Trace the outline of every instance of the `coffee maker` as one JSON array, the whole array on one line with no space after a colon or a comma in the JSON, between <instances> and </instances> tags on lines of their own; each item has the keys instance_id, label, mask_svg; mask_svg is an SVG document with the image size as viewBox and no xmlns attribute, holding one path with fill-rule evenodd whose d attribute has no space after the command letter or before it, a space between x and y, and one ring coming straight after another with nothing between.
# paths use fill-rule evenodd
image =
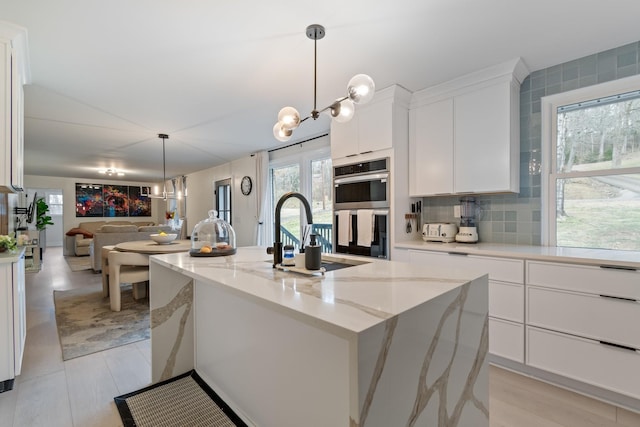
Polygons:
<instances>
[{"instance_id":1,"label":"coffee maker","mask_svg":"<svg viewBox=\"0 0 640 427\"><path fill-rule=\"evenodd\" d=\"M474 243L478 241L478 236L476 224L476 216L477 206L475 202L475 198L466 196L460 199L460 225L459 230L455 237L455 241L465 243Z\"/></svg>"}]
</instances>

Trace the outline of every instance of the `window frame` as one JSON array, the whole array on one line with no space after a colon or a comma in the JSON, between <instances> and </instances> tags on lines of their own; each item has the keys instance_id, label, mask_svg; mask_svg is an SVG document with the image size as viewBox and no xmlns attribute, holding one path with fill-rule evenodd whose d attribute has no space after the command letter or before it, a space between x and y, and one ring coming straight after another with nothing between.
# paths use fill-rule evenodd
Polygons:
<instances>
[{"instance_id":1,"label":"window frame","mask_svg":"<svg viewBox=\"0 0 640 427\"><path fill-rule=\"evenodd\" d=\"M216 181L214 184L214 198L215 196L214 205L216 210L219 218L223 219L232 225L232 199L231 182L231 178L227 178L222 180ZM223 197L228 204L228 209L220 209L220 191L224 189L224 193ZM225 215L228 211L228 217Z\"/></svg>"},{"instance_id":2,"label":"window frame","mask_svg":"<svg viewBox=\"0 0 640 427\"><path fill-rule=\"evenodd\" d=\"M298 165L300 169L300 193L311 202L312 182L312 162L318 160L327 159L332 160L329 140L327 137L325 141L318 141L319 144L309 143L310 147L305 149L305 143L301 143L303 147L291 146L298 152L292 153L283 152L279 153L275 152L271 154L269 162L269 181L268 185L269 196L267 199L269 216L268 223L275 224L275 207L277 200L272 200L273 190L273 169L294 165ZM306 216L301 208L300 217L300 224L306 224Z\"/></svg>"},{"instance_id":3,"label":"window frame","mask_svg":"<svg viewBox=\"0 0 640 427\"><path fill-rule=\"evenodd\" d=\"M542 224L541 237L543 246L557 246L556 210L556 179L561 178L573 178L597 176L603 175L594 171L577 171L561 174L557 172L557 112L559 107L630 92L640 90L640 75L628 77L569 91L547 96L541 98L541 144L542 148L541 181L541 216ZM640 167L612 169L607 175L640 174Z\"/></svg>"}]
</instances>

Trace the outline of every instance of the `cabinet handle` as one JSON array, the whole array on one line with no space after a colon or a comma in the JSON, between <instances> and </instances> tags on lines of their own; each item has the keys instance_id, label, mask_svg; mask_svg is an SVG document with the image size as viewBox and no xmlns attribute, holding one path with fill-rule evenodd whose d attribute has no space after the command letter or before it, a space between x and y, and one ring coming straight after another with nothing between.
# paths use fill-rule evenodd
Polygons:
<instances>
[{"instance_id":1,"label":"cabinet handle","mask_svg":"<svg viewBox=\"0 0 640 427\"><path fill-rule=\"evenodd\" d=\"M468 254L467 253L455 252L446 252L450 255L463 256L468 256Z\"/></svg>"},{"instance_id":2,"label":"cabinet handle","mask_svg":"<svg viewBox=\"0 0 640 427\"><path fill-rule=\"evenodd\" d=\"M617 348L631 351L635 352L637 351L635 348L623 345L612 343L600 340L599 343L604 345L613 347Z\"/></svg>"},{"instance_id":3,"label":"cabinet handle","mask_svg":"<svg viewBox=\"0 0 640 427\"><path fill-rule=\"evenodd\" d=\"M357 153L353 153L355 154L351 154L344 156L347 157L354 157L358 155Z\"/></svg>"},{"instance_id":4,"label":"cabinet handle","mask_svg":"<svg viewBox=\"0 0 640 427\"><path fill-rule=\"evenodd\" d=\"M606 298L620 300L632 302L638 302L638 300L636 299L631 298L614 296L610 295L600 294L599 296L603 298Z\"/></svg>"},{"instance_id":5,"label":"cabinet handle","mask_svg":"<svg viewBox=\"0 0 640 427\"><path fill-rule=\"evenodd\" d=\"M370 150L362 152L359 154L368 154L373 152L373 150Z\"/></svg>"},{"instance_id":6,"label":"cabinet handle","mask_svg":"<svg viewBox=\"0 0 640 427\"><path fill-rule=\"evenodd\" d=\"M600 265L600 268L607 269L613 269L629 271L637 271L637 268L624 266L606 265Z\"/></svg>"}]
</instances>

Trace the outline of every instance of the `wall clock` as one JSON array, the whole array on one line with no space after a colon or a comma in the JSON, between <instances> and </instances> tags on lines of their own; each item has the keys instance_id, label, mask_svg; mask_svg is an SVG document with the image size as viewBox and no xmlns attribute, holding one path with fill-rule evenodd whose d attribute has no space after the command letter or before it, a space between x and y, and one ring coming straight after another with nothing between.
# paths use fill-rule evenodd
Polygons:
<instances>
[{"instance_id":1,"label":"wall clock","mask_svg":"<svg viewBox=\"0 0 640 427\"><path fill-rule=\"evenodd\" d=\"M241 181L241 190L242 194L246 196L250 194L252 189L252 181L250 177L248 176L244 176Z\"/></svg>"}]
</instances>

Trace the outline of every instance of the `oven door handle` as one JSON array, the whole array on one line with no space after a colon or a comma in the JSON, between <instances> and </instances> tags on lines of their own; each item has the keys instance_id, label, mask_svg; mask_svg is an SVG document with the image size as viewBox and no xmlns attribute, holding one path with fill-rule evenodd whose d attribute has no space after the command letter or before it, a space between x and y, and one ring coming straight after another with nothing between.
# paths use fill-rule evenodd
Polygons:
<instances>
[{"instance_id":1,"label":"oven door handle","mask_svg":"<svg viewBox=\"0 0 640 427\"><path fill-rule=\"evenodd\" d=\"M350 183L371 181L375 180L379 180L382 182L386 182L389 176L389 173L381 173L377 174L372 174L356 176L348 177L334 178L334 185L337 186L341 184L345 184Z\"/></svg>"}]
</instances>

